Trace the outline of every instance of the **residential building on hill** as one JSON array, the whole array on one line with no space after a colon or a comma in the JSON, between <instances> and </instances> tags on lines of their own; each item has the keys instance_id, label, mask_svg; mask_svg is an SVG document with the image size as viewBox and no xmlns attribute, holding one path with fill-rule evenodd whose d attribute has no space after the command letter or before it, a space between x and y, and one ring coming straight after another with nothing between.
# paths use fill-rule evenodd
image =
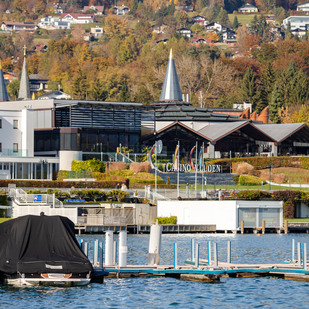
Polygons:
<instances>
[{"instance_id":1,"label":"residential building on hill","mask_svg":"<svg viewBox=\"0 0 309 309\"><path fill-rule=\"evenodd\" d=\"M83 11L85 13L89 11L94 11L92 12L96 15L103 15L104 13L104 11L105 7L103 6L96 6L93 5L89 6L84 6Z\"/></svg>"},{"instance_id":2,"label":"residential building on hill","mask_svg":"<svg viewBox=\"0 0 309 309\"><path fill-rule=\"evenodd\" d=\"M4 31L16 32L20 31L33 32L39 27L33 22L22 22L8 21L4 21L3 23L2 21L1 29Z\"/></svg>"},{"instance_id":3,"label":"residential building on hill","mask_svg":"<svg viewBox=\"0 0 309 309\"><path fill-rule=\"evenodd\" d=\"M65 29L70 29L70 22L64 21L57 17L48 16L48 17L41 18L41 20L39 24L38 25L40 28L50 30L62 29L67 30Z\"/></svg>"},{"instance_id":4,"label":"residential building on hill","mask_svg":"<svg viewBox=\"0 0 309 309\"><path fill-rule=\"evenodd\" d=\"M258 8L251 4L247 3L245 5L239 8L239 11L242 13L256 13L258 12Z\"/></svg>"},{"instance_id":5,"label":"residential building on hill","mask_svg":"<svg viewBox=\"0 0 309 309\"><path fill-rule=\"evenodd\" d=\"M113 10L114 14L119 15L123 15L127 14L130 10L127 6L123 5L119 6L114 6Z\"/></svg>"},{"instance_id":6,"label":"residential building on hill","mask_svg":"<svg viewBox=\"0 0 309 309\"><path fill-rule=\"evenodd\" d=\"M305 2L305 3L298 4L297 7L297 11L309 12L309 2Z\"/></svg>"},{"instance_id":7,"label":"residential building on hill","mask_svg":"<svg viewBox=\"0 0 309 309\"><path fill-rule=\"evenodd\" d=\"M199 15L195 15L197 16L192 17L192 20L193 24L198 24L202 26L206 26L208 23L208 19L207 21L206 17Z\"/></svg>"},{"instance_id":8,"label":"residential building on hill","mask_svg":"<svg viewBox=\"0 0 309 309\"><path fill-rule=\"evenodd\" d=\"M67 22L73 24L81 24L94 23L95 21L95 15L93 14L88 14L70 13L65 13L61 14L62 21Z\"/></svg>"},{"instance_id":9,"label":"residential building on hill","mask_svg":"<svg viewBox=\"0 0 309 309\"><path fill-rule=\"evenodd\" d=\"M309 29L309 16L290 16L283 20L283 27L288 28L288 25L290 25L291 32L299 33L300 35L304 35Z\"/></svg>"}]
</instances>

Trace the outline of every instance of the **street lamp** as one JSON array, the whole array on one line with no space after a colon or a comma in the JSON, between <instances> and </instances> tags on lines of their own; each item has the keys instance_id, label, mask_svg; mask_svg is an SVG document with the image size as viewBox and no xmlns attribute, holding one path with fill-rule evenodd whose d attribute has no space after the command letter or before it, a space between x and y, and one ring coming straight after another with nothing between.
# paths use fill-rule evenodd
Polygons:
<instances>
[{"instance_id":1,"label":"street lamp","mask_svg":"<svg viewBox=\"0 0 309 309\"><path fill-rule=\"evenodd\" d=\"M268 164L267 163L266 168L269 168L269 191L271 191L271 168L275 167L274 166L273 164Z\"/></svg>"}]
</instances>

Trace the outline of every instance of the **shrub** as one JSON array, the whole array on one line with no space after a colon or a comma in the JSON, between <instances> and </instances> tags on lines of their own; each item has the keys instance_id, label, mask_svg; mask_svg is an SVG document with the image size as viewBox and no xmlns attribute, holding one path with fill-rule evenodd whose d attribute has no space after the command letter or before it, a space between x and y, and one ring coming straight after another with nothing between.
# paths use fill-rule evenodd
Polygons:
<instances>
[{"instance_id":1,"label":"shrub","mask_svg":"<svg viewBox=\"0 0 309 309\"><path fill-rule=\"evenodd\" d=\"M71 170L74 171L83 171L100 172L104 172L105 170L105 164L101 161L97 159L91 159L93 160L80 161L74 160L72 161Z\"/></svg>"},{"instance_id":2,"label":"shrub","mask_svg":"<svg viewBox=\"0 0 309 309\"><path fill-rule=\"evenodd\" d=\"M172 216L170 217L157 217L156 216L155 221L158 220L158 224L176 224L177 222L177 216Z\"/></svg>"},{"instance_id":3,"label":"shrub","mask_svg":"<svg viewBox=\"0 0 309 309\"><path fill-rule=\"evenodd\" d=\"M238 163L233 163L232 166L232 172L238 174L248 174L248 173L253 171L254 169L255 168L251 165L245 162L242 162Z\"/></svg>"},{"instance_id":4,"label":"shrub","mask_svg":"<svg viewBox=\"0 0 309 309\"><path fill-rule=\"evenodd\" d=\"M130 171L133 171L135 173L145 172L149 173L151 171L151 167L150 162L146 161L147 162L142 162L138 163L140 162L131 163L130 166Z\"/></svg>"},{"instance_id":5,"label":"shrub","mask_svg":"<svg viewBox=\"0 0 309 309\"><path fill-rule=\"evenodd\" d=\"M248 200L259 200L268 199L272 198L272 195L269 193L265 191L247 190L245 191L241 191L236 195L237 197L237 199Z\"/></svg>"},{"instance_id":6,"label":"shrub","mask_svg":"<svg viewBox=\"0 0 309 309\"><path fill-rule=\"evenodd\" d=\"M126 169L126 163L124 162L114 162L110 164L109 167L109 171L122 171Z\"/></svg>"},{"instance_id":7,"label":"shrub","mask_svg":"<svg viewBox=\"0 0 309 309\"><path fill-rule=\"evenodd\" d=\"M166 183L166 185L170 185L170 177L168 177Z\"/></svg>"},{"instance_id":8,"label":"shrub","mask_svg":"<svg viewBox=\"0 0 309 309\"><path fill-rule=\"evenodd\" d=\"M265 184L265 180L255 176L249 175L240 175L238 181L239 185L261 185L261 183Z\"/></svg>"}]
</instances>

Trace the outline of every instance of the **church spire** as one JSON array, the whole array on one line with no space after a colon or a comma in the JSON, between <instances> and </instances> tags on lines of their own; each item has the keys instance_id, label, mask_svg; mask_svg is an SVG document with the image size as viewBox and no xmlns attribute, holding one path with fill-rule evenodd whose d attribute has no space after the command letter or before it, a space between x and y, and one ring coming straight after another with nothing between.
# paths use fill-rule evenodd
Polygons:
<instances>
[{"instance_id":1,"label":"church spire","mask_svg":"<svg viewBox=\"0 0 309 309\"><path fill-rule=\"evenodd\" d=\"M25 45L23 48L24 54L24 59L22 71L21 76L19 92L18 99L21 100L26 100L31 99L30 90L29 80L27 67L26 58L26 53L27 49Z\"/></svg>"},{"instance_id":2,"label":"church spire","mask_svg":"<svg viewBox=\"0 0 309 309\"><path fill-rule=\"evenodd\" d=\"M170 53L169 60L163 85L160 98L160 101L182 101L182 95L179 83L175 65L172 50L171 48Z\"/></svg>"},{"instance_id":3,"label":"church spire","mask_svg":"<svg viewBox=\"0 0 309 309\"><path fill-rule=\"evenodd\" d=\"M2 64L0 60L0 101L10 101L6 85L3 74L2 65Z\"/></svg>"}]
</instances>

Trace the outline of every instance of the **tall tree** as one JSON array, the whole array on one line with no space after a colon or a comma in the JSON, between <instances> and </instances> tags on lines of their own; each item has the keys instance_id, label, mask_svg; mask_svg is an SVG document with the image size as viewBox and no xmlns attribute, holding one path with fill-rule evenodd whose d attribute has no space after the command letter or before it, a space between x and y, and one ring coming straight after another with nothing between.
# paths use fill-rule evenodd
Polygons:
<instances>
[{"instance_id":1,"label":"tall tree","mask_svg":"<svg viewBox=\"0 0 309 309\"><path fill-rule=\"evenodd\" d=\"M255 81L256 78L254 73L251 67L249 67L246 72L243 78L241 89L242 95L244 101L248 101L252 103L253 109L255 109L255 107L257 100L257 85Z\"/></svg>"},{"instance_id":2,"label":"tall tree","mask_svg":"<svg viewBox=\"0 0 309 309\"><path fill-rule=\"evenodd\" d=\"M234 31L236 31L238 28L240 24L238 21L238 19L236 15L235 16L233 21L233 25L232 26Z\"/></svg>"},{"instance_id":3,"label":"tall tree","mask_svg":"<svg viewBox=\"0 0 309 309\"><path fill-rule=\"evenodd\" d=\"M276 82L274 89L272 93L271 101L269 106L269 110L270 120L274 123L281 123L281 118L279 112L282 108L284 105L284 92L282 88L282 84L280 82Z\"/></svg>"}]
</instances>

